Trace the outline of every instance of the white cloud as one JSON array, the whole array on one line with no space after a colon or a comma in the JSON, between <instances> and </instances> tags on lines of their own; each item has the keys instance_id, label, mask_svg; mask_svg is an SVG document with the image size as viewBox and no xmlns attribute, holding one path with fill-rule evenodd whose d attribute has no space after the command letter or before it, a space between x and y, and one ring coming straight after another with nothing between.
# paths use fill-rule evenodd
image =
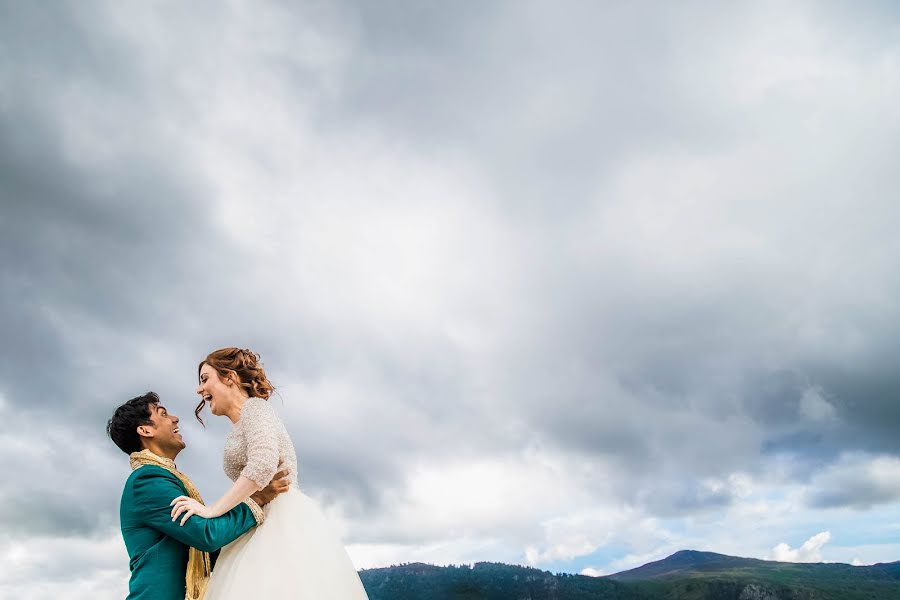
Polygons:
<instances>
[{"instance_id":1,"label":"white cloud","mask_svg":"<svg viewBox=\"0 0 900 600\"><path fill-rule=\"evenodd\" d=\"M364 552L385 554L393 548L399 550L395 562L403 561L402 551L414 555L426 550L431 555L436 547L447 553L446 562L469 562L475 560L492 560L491 554L473 554L480 548L490 548L495 554L499 543L506 560L517 562L524 560L527 544L559 543L555 515L569 511L574 506L584 506L592 500L568 473L557 471L533 454L489 459L452 460L437 464L423 463L411 469L408 480L386 498L382 518L377 522L353 521L352 528L359 539L378 540L404 540L405 544L374 543ZM594 532L598 544L607 533Z\"/></svg>"},{"instance_id":2,"label":"white cloud","mask_svg":"<svg viewBox=\"0 0 900 600\"><path fill-rule=\"evenodd\" d=\"M804 542L799 548L793 549L786 543L780 543L772 549L772 560L784 562L822 562L823 559L821 551L824 545L830 541L832 537L830 531L824 531L813 536Z\"/></svg>"},{"instance_id":3,"label":"white cloud","mask_svg":"<svg viewBox=\"0 0 900 600\"><path fill-rule=\"evenodd\" d=\"M658 548L668 542L672 536L658 520L632 508L622 507L608 507L573 513L566 516L549 519L543 523L544 535L543 544L526 548L526 558L528 565L539 566L546 563L569 560L590 554L602 545L613 543L635 548Z\"/></svg>"},{"instance_id":4,"label":"white cloud","mask_svg":"<svg viewBox=\"0 0 900 600\"><path fill-rule=\"evenodd\" d=\"M828 553L829 561L836 561L859 566L872 565L877 563L894 562L894 557L900 556L900 544L890 538L881 543L870 543L852 544L844 546L829 546ZM860 536L861 539L872 539L867 536Z\"/></svg>"}]
</instances>

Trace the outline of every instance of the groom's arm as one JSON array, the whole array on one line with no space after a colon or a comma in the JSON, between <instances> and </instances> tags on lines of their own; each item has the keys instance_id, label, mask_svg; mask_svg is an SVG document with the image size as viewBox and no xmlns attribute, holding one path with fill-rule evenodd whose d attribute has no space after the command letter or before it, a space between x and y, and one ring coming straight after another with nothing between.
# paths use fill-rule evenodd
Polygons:
<instances>
[{"instance_id":1,"label":"groom's arm","mask_svg":"<svg viewBox=\"0 0 900 600\"><path fill-rule=\"evenodd\" d=\"M288 477L289 473L288 469L282 469L275 475L270 483L266 487L250 496L250 498L254 501L261 507L266 505L279 495L286 492L290 489L291 481Z\"/></svg>"},{"instance_id":2,"label":"groom's arm","mask_svg":"<svg viewBox=\"0 0 900 600\"><path fill-rule=\"evenodd\" d=\"M140 468L133 481L133 489L134 503L145 524L182 543L206 552L215 551L233 541L258 524L257 519L261 522L262 517L261 513L255 516L249 505L242 503L221 516L211 519L207 519L195 516L189 519L182 527L178 521L172 521L170 504L173 498L184 495L186 492L177 477L165 470L154 466L145 466Z\"/></svg>"}]
</instances>

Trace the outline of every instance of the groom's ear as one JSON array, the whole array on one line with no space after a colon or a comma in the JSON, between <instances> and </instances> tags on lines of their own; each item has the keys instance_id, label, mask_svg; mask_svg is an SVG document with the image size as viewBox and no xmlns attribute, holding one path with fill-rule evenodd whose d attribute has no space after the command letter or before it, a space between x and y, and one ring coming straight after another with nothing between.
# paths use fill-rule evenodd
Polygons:
<instances>
[{"instance_id":1,"label":"groom's ear","mask_svg":"<svg viewBox=\"0 0 900 600\"><path fill-rule=\"evenodd\" d=\"M138 426L137 431L138 435L142 437L146 437L150 438L154 437L154 432L152 428L147 425Z\"/></svg>"}]
</instances>

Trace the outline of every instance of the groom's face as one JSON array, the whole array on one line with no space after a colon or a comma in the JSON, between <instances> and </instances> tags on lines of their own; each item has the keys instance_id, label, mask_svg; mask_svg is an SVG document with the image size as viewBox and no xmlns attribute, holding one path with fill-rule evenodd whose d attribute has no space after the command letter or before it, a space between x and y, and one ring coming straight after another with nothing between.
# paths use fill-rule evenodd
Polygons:
<instances>
[{"instance_id":1,"label":"groom's face","mask_svg":"<svg viewBox=\"0 0 900 600\"><path fill-rule=\"evenodd\" d=\"M147 428L150 437L156 445L162 449L177 452L186 447L178 426L179 420L177 416L169 414L165 407L158 405L150 405L150 417L151 425L143 426Z\"/></svg>"}]
</instances>

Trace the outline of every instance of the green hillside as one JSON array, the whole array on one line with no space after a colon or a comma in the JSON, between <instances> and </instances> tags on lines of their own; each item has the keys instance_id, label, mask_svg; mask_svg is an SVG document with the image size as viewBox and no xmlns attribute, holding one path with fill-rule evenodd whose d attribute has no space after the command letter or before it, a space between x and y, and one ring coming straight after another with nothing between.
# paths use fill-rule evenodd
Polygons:
<instances>
[{"instance_id":1,"label":"green hillside","mask_svg":"<svg viewBox=\"0 0 900 600\"><path fill-rule=\"evenodd\" d=\"M532 568L494 563L441 567L417 563L361 571L360 576L371 600L885 600L900 599L900 562L861 567L831 563L801 564L757 560L696 551L681 551L665 559L607 577L593 577L551 573Z\"/></svg>"},{"instance_id":2,"label":"green hillside","mask_svg":"<svg viewBox=\"0 0 900 600\"><path fill-rule=\"evenodd\" d=\"M708 552L680 551L665 559L644 565L635 569L610 576L613 580L633 583L643 589L654 589L664 597L691 600L740 597L731 595L731 588L751 585L760 589L769 590L778 598L800 598L814 600L900 599L900 562L858 567L840 563L790 563L735 557Z\"/></svg>"},{"instance_id":3,"label":"green hillside","mask_svg":"<svg viewBox=\"0 0 900 600\"><path fill-rule=\"evenodd\" d=\"M651 600L656 597L631 585L607 579L563 574L557 575L531 568L494 563L477 563L471 567L463 565L443 567L415 563L381 569L362 570L360 575L370 600L633 600Z\"/></svg>"}]
</instances>

